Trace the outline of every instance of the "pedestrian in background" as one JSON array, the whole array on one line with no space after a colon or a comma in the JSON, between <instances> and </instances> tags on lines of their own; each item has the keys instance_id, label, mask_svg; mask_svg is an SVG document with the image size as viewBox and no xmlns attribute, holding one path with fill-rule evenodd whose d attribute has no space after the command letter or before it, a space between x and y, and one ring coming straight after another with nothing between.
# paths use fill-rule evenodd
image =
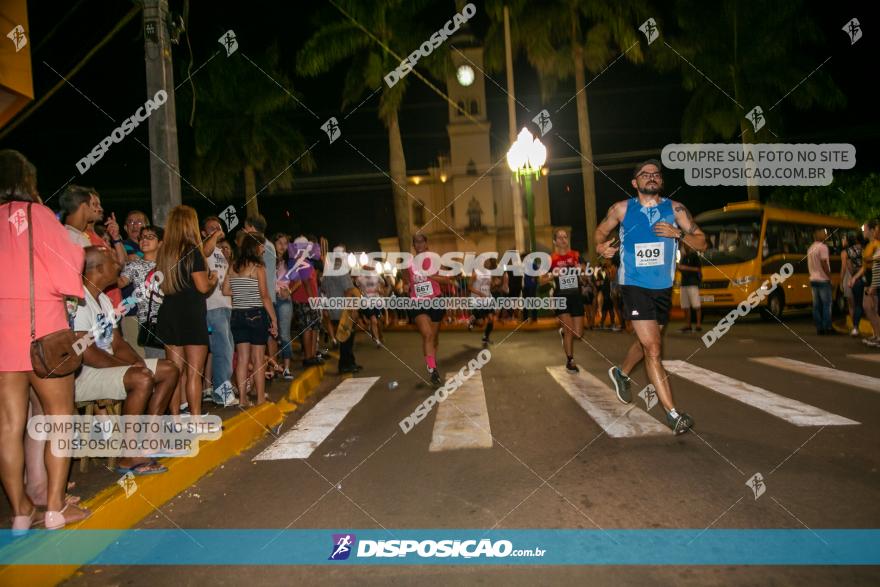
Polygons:
<instances>
[{"instance_id":1,"label":"pedestrian in background","mask_svg":"<svg viewBox=\"0 0 880 587\"><path fill-rule=\"evenodd\" d=\"M337 298L358 296L359 292L355 287L350 275L347 271L342 275L324 275L321 280L320 291L326 298ZM347 339L340 344L339 351L338 372L342 374L347 373L355 373L363 369L356 362L353 350L357 327L355 326ZM334 331L338 330L343 311L339 309L330 309L329 315ZM334 260L334 268L339 269L344 261L337 256ZM333 253L344 253L345 249L340 245L333 248ZM357 320L356 311L350 310L348 320Z\"/></svg>"},{"instance_id":2,"label":"pedestrian in background","mask_svg":"<svg viewBox=\"0 0 880 587\"><path fill-rule=\"evenodd\" d=\"M819 228L814 231L814 241L807 251L808 268L813 301L813 316L814 324L819 335L835 334L831 321L832 290L831 283L831 272L828 246L824 242L828 236L824 228Z\"/></svg>"},{"instance_id":3,"label":"pedestrian in background","mask_svg":"<svg viewBox=\"0 0 880 587\"><path fill-rule=\"evenodd\" d=\"M209 394L213 397L225 397L225 392L215 394L215 390L225 384L232 385L232 367L234 346L231 329L232 302L231 297L223 293L221 286L229 269L229 263L220 243L226 238L220 219L214 215L204 219L202 226L203 245L202 250L205 255L208 271L216 273L217 283L206 299L206 313L209 336L209 358L206 363L208 375L205 379L203 395Z\"/></svg>"},{"instance_id":4,"label":"pedestrian in background","mask_svg":"<svg viewBox=\"0 0 880 587\"><path fill-rule=\"evenodd\" d=\"M841 287L847 302L848 310L853 327L850 333L853 338L859 336L859 327L863 314L864 282L863 278L853 279L862 267L862 253L865 242L863 235L858 233L854 235L844 235L842 243L841 262Z\"/></svg>"},{"instance_id":5,"label":"pedestrian in background","mask_svg":"<svg viewBox=\"0 0 880 587\"><path fill-rule=\"evenodd\" d=\"M863 339L863 343L871 347L880 348L880 315L878 315L878 298L877 293L880 286L880 220L874 219L867 222L863 227L863 234L867 243L862 250L862 265L850 281L851 286L855 285L856 280L864 278L864 288L863 305L864 313L872 325L873 336Z\"/></svg>"},{"instance_id":6,"label":"pedestrian in background","mask_svg":"<svg viewBox=\"0 0 880 587\"><path fill-rule=\"evenodd\" d=\"M158 316L158 338L165 344L166 357L176 365L181 375L169 408L171 414L178 414L182 408L181 400L185 395L187 407L193 416L201 416L202 380L209 346L206 297L217 284L217 273L208 270L203 248L196 211L188 206L177 206L170 211L165 231L165 239L157 259L157 269L163 274L162 289L164 297Z\"/></svg>"},{"instance_id":7,"label":"pedestrian in background","mask_svg":"<svg viewBox=\"0 0 880 587\"><path fill-rule=\"evenodd\" d=\"M134 259L127 261L121 272L117 283L120 288L141 292L141 295L137 296L136 317L138 324L138 346L143 349L144 358L165 359L164 344L157 339L158 312L163 298L160 286L161 280L155 280L156 261L164 238L164 230L158 227L146 227L139 231L139 250L144 257L133 255Z\"/></svg>"},{"instance_id":8,"label":"pedestrian in background","mask_svg":"<svg viewBox=\"0 0 880 587\"><path fill-rule=\"evenodd\" d=\"M241 407L250 407L247 396L248 366L253 364L252 384L257 396L257 405L265 402L266 345L270 336L277 336L277 320L274 306L268 292L267 273L274 273L274 267L266 268L264 261L264 249L266 240L261 233L249 233L242 241L238 255L223 284L223 294L232 296L232 316L231 327L237 355L235 373Z\"/></svg>"},{"instance_id":9,"label":"pedestrian in background","mask_svg":"<svg viewBox=\"0 0 880 587\"><path fill-rule=\"evenodd\" d=\"M290 243L290 236L283 233L277 233L273 239L277 261L275 268L276 276L276 291L275 310L278 321L278 341L274 349L272 344L268 345L270 357L276 357L280 355L283 365L282 377L286 380L292 380L291 362L292 354L291 328L293 309L289 286L289 280L287 276L289 256L288 248Z\"/></svg>"},{"instance_id":10,"label":"pedestrian in background","mask_svg":"<svg viewBox=\"0 0 880 587\"><path fill-rule=\"evenodd\" d=\"M700 332L702 314L699 287L701 280L701 270L702 264L699 254L685 243L681 242L681 250L683 254L677 268L681 275L680 290L680 304L685 316L686 324L679 332L687 333L695 331ZM692 328L692 309L696 315L696 325Z\"/></svg>"},{"instance_id":11,"label":"pedestrian in background","mask_svg":"<svg viewBox=\"0 0 880 587\"><path fill-rule=\"evenodd\" d=\"M0 479L13 511L12 532L26 532L36 520L38 513L35 504L25 491L25 432L28 415L29 391L32 387L41 413L51 416L71 416L74 412L74 373L62 377L40 378L34 372L30 351L31 340L70 328L64 297L84 298L81 273L85 255L83 246L73 242L52 211L43 205L36 188L36 169L20 152L4 149L0 154L0 262L11 277L0 281L0 321L3 325L4 344L0 359L0 444L2 451L0 462ZM47 473L45 528L59 529L67 523L65 512L76 507L65 504L64 497L71 459L43 449L44 462L34 459L41 471L31 469L32 459L28 457L29 477ZM30 294L31 244L33 248L33 290ZM35 313L33 327L31 323L31 307Z\"/></svg>"}]
</instances>

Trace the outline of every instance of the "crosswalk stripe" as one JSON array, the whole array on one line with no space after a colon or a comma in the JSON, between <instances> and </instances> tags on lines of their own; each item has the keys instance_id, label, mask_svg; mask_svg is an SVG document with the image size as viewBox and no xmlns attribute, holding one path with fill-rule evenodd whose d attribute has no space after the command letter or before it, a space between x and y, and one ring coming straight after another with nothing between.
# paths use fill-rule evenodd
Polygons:
<instances>
[{"instance_id":1,"label":"crosswalk stripe","mask_svg":"<svg viewBox=\"0 0 880 587\"><path fill-rule=\"evenodd\" d=\"M880 393L880 379L864 375L817 365L782 357L751 357L750 360L756 362L772 366L836 383L841 383Z\"/></svg>"},{"instance_id":2,"label":"crosswalk stripe","mask_svg":"<svg viewBox=\"0 0 880 587\"><path fill-rule=\"evenodd\" d=\"M848 354L847 357L850 358L869 361L876 362L880 362L880 354L876 353L870 353L868 354Z\"/></svg>"},{"instance_id":3,"label":"crosswalk stripe","mask_svg":"<svg viewBox=\"0 0 880 587\"><path fill-rule=\"evenodd\" d=\"M620 402L612 389L598 378L582 369L578 374L569 373L563 366L547 367L547 371L605 432L610 437L615 438L660 435L667 435L671 433L669 428L659 422L642 410L633 405L628 406Z\"/></svg>"},{"instance_id":4,"label":"crosswalk stripe","mask_svg":"<svg viewBox=\"0 0 880 587\"><path fill-rule=\"evenodd\" d=\"M487 406L481 371L476 371L473 375L443 401L438 405L429 452L437 452L450 450L493 447ZM447 373L447 379L453 376L453 373Z\"/></svg>"},{"instance_id":5,"label":"crosswalk stripe","mask_svg":"<svg viewBox=\"0 0 880 587\"><path fill-rule=\"evenodd\" d=\"M681 377L708 388L716 392L753 407L789 422L797 426L858 425L859 422L831 413L814 406L776 394L767 390L683 361L662 361L668 373Z\"/></svg>"},{"instance_id":6,"label":"crosswalk stripe","mask_svg":"<svg viewBox=\"0 0 880 587\"><path fill-rule=\"evenodd\" d=\"M313 452L332 432L342 421L355 405L358 404L379 377L365 377L361 378L350 378L343 381L315 406L287 432L254 458L254 460L270 460L303 459L308 458Z\"/></svg>"}]
</instances>

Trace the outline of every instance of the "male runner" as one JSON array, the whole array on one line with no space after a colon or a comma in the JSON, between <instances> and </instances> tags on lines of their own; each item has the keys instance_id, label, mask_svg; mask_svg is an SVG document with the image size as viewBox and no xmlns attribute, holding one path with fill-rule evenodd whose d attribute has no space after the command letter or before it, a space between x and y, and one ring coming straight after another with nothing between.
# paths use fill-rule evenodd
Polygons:
<instances>
[{"instance_id":1,"label":"male runner","mask_svg":"<svg viewBox=\"0 0 880 587\"><path fill-rule=\"evenodd\" d=\"M637 196L614 204L596 230L595 236L598 254L611 259L619 250L621 262L618 274L622 292L625 319L630 320L638 340L631 346L622 365L610 367L609 374L621 403L632 402L629 373L644 358L648 376L666 412L666 422L676 435L685 432L695 424L690 416L676 410L668 378L661 361L662 331L668 320L678 241L683 241L694 250L703 251L707 248L705 235L696 225L688 210L680 203L660 196L663 186L661 163L653 158L636 165L631 185L637 190ZM619 223L621 227L619 241L606 239Z\"/></svg>"}]
</instances>

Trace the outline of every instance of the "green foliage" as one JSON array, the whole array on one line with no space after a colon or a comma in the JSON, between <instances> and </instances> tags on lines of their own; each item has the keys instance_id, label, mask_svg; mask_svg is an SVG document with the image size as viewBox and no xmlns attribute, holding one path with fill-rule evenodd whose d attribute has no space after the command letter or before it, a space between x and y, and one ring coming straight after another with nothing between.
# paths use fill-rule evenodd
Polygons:
<instances>
[{"instance_id":1,"label":"green foliage","mask_svg":"<svg viewBox=\"0 0 880 587\"><path fill-rule=\"evenodd\" d=\"M829 215L845 217L861 222L870 219L880 217L880 173L860 174L845 174L838 170L831 185L811 187L784 187L775 189L771 194L768 201L784 207Z\"/></svg>"},{"instance_id":2,"label":"green foliage","mask_svg":"<svg viewBox=\"0 0 880 587\"><path fill-rule=\"evenodd\" d=\"M342 108L354 107L364 98L381 89L379 116L388 125L390 115L398 111L408 84L414 77L412 71L389 89L383 77L399 66L400 62L392 53L404 58L428 39L433 31L424 26L425 19L419 16L427 4L426 0L378 0L366 2L358 0L341 0L337 3L351 18L330 5L316 20L316 29L297 55L297 72L303 76L316 77L343 63L347 65L347 72L341 94ZM442 45L427 58L420 58L416 69L427 70L437 77L442 77L448 53L446 45Z\"/></svg>"},{"instance_id":3,"label":"green foliage","mask_svg":"<svg viewBox=\"0 0 880 587\"><path fill-rule=\"evenodd\" d=\"M253 63L241 52L211 61L193 80L196 85L196 104L193 131L195 150L193 165L194 183L213 198L228 199L234 197L236 185L241 185L244 168L249 165L256 171L257 190L269 183L269 191L291 188L294 167L304 170L312 169L313 161L297 120L299 106L292 82L280 66L277 49L271 48L260 58L251 58ZM188 115L189 107L183 107L182 112Z\"/></svg>"},{"instance_id":4,"label":"green foliage","mask_svg":"<svg viewBox=\"0 0 880 587\"><path fill-rule=\"evenodd\" d=\"M486 8L491 20L487 38L486 64L490 71L501 71L504 67L503 4L507 3L510 11L511 43L514 54L524 50L529 63L539 72L544 98L554 93L560 82L574 77L573 48L582 47L586 69L596 75L624 52L627 60L638 64L644 60L638 25L650 15L643 0L625 0L613 2L593 0L535 0L531 2L488 0Z\"/></svg>"},{"instance_id":5,"label":"green foliage","mask_svg":"<svg viewBox=\"0 0 880 587\"><path fill-rule=\"evenodd\" d=\"M746 129L744 140L748 142L773 142L782 132L782 111L791 105L801 111L817 107L830 110L845 106L845 95L822 68L814 71L828 55L811 48L823 46L823 36L803 0L768 0L764 2L677 0L673 14L665 19L658 15L660 37L650 47L652 62L662 70L680 70L684 88L692 92L682 122L682 139L691 142L706 142L718 138L726 140L738 137ZM760 105L767 123L756 138L744 117L755 105Z\"/></svg>"}]
</instances>

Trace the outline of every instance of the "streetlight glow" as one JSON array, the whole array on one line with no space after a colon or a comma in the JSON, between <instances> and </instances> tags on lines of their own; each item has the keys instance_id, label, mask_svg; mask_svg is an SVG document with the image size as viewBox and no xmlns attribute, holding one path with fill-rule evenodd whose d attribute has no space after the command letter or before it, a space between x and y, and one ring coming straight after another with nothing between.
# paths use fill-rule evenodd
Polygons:
<instances>
[{"instance_id":1,"label":"streetlight glow","mask_svg":"<svg viewBox=\"0 0 880 587\"><path fill-rule=\"evenodd\" d=\"M525 126L518 135L516 140L507 153L507 162L517 181L523 180L525 191L530 243L532 250L537 250L534 216L534 195L532 191L532 181L538 181L542 175L547 175L547 170L543 167L547 159L547 150L540 140L533 136Z\"/></svg>"},{"instance_id":2,"label":"streetlight glow","mask_svg":"<svg viewBox=\"0 0 880 587\"><path fill-rule=\"evenodd\" d=\"M509 168L515 173L537 172L545 164L547 157L547 150L540 140L536 138L529 132L527 128L523 128L520 132L515 143L511 147L507 154L507 160Z\"/></svg>"}]
</instances>

